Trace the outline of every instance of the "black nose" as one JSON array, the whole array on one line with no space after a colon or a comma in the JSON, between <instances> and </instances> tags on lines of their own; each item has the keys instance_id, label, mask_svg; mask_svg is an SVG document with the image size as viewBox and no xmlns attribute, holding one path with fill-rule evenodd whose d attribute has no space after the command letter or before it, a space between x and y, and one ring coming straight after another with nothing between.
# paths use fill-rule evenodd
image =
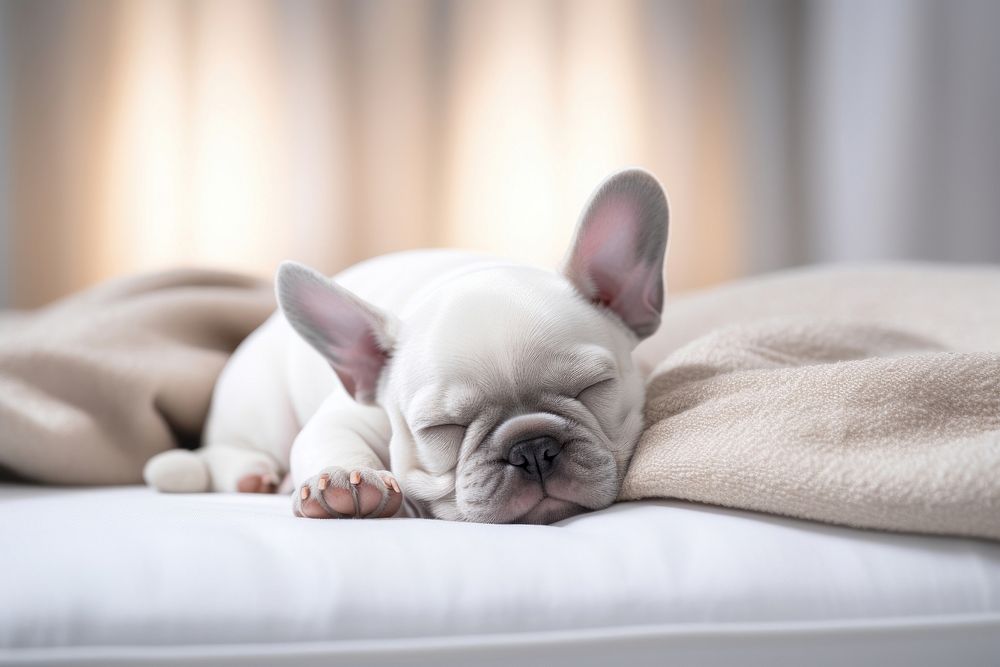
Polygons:
<instances>
[{"instance_id":1,"label":"black nose","mask_svg":"<svg viewBox=\"0 0 1000 667\"><path fill-rule=\"evenodd\" d=\"M561 443L551 436L539 436L516 442L507 454L507 462L511 465L524 469L529 475L544 478L551 474L555 466L555 460L562 448Z\"/></svg>"}]
</instances>

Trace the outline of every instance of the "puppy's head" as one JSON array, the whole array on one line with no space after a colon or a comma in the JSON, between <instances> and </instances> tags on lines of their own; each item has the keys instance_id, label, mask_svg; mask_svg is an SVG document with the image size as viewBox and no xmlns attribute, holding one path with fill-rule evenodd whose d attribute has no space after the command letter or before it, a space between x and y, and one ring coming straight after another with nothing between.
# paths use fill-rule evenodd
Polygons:
<instances>
[{"instance_id":1,"label":"puppy's head","mask_svg":"<svg viewBox=\"0 0 1000 667\"><path fill-rule=\"evenodd\" d=\"M392 423L391 463L409 501L422 514L468 521L549 523L580 512L604 507L614 502L642 427L643 380L630 357L635 344L658 329L664 294L662 274L668 222L667 201L657 181L644 171L632 170L615 175L598 188L585 210L560 273L503 263L475 265L436 284L400 314L386 314L315 272L295 264L284 264L278 275L279 301L289 321L329 362L348 391L360 402L378 404L386 410Z\"/></svg>"}]
</instances>

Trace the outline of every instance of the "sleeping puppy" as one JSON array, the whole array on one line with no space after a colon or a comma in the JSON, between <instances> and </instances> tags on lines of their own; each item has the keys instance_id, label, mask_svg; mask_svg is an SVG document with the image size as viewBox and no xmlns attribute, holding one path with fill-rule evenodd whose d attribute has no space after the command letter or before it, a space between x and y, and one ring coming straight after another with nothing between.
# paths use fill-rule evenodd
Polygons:
<instances>
[{"instance_id":1,"label":"sleeping puppy","mask_svg":"<svg viewBox=\"0 0 1000 667\"><path fill-rule=\"evenodd\" d=\"M200 451L167 451L148 461L144 475L149 486L171 492L220 491L274 492L289 471L294 514L310 518L383 517L404 514L464 521L546 523L610 505L616 498L642 427L644 381L631 356L636 344L658 329L664 296L663 265L668 223L668 204L659 183L646 172L632 169L612 176L598 188L585 209L560 273L458 251L419 251L383 256L354 266L331 280L304 266L286 261L277 272L279 311L241 344L218 379Z\"/></svg>"}]
</instances>

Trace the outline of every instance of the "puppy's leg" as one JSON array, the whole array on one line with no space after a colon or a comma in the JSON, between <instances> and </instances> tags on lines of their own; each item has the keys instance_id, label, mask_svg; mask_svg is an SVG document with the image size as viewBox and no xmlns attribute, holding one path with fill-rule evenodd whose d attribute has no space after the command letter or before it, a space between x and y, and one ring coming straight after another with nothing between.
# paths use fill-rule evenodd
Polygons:
<instances>
[{"instance_id":1,"label":"puppy's leg","mask_svg":"<svg viewBox=\"0 0 1000 667\"><path fill-rule=\"evenodd\" d=\"M147 484L161 491L172 492L236 491L251 492L275 492L285 472L284 462L298 427L290 404L284 374L284 360L287 330L274 316L239 346L223 370L215 386L203 438L203 447L197 451L171 450L153 457L146 465L144 475Z\"/></svg>"},{"instance_id":2,"label":"puppy's leg","mask_svg":"<svg viewBox=\"0 0 1000 667\"><path fill-rule=\"evenodd\" d=\"M267 453L250 447L214 443L200 452L208 467L213 492L275 493L281 482L283 472L278 462Z\"/></svg>"},{"instance_id":3,"label":"puppy's leg","mask_svg":"<svg viewBox=\"0 0 1000 667\"><path fill-rule=\"evenodd\" d=\"M388 469L388 444L392 432L387 416L381 408L361 406L345 395L335 394L328 398L295 439L291 453L291 468L295 489L292 498L295 515L311 518L382 517L392 516L400 510L403 497L399 485Z\"/></svg>"},{"instance_id":4,"label":"puppy's leg","mask_svg":"<svg viewBox=\"0 0 1000 667\"><path fill-rule=\"evenodd\" d=\"M251 447L214 443L207 447L194 451L176 449L161 453L149 461L143 471L147 484L162 492L191 493L211 491L226 492L275 493L282 481L282 470L276 461L266 453Z\"/></svg>"}]
</instances>

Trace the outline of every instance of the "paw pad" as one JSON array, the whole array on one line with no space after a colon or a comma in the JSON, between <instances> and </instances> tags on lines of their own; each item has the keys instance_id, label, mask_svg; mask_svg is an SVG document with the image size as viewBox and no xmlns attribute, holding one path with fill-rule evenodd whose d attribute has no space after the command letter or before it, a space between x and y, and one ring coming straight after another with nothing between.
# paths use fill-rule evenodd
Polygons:
<instances>
[{"instance_id":1,"label":"paw pad","mask_svg":"<svg viewBox=\"0 0 1000 667\"><path fill-rule=\"evenodd\" d=\"M293 496L293 513L297 516L312 518L380 518L395 515L402 503L402 493L398 483L389 471L364 468L349 470L337 467L325 469L302 484Z\"/></svg>"}]
</instances>

